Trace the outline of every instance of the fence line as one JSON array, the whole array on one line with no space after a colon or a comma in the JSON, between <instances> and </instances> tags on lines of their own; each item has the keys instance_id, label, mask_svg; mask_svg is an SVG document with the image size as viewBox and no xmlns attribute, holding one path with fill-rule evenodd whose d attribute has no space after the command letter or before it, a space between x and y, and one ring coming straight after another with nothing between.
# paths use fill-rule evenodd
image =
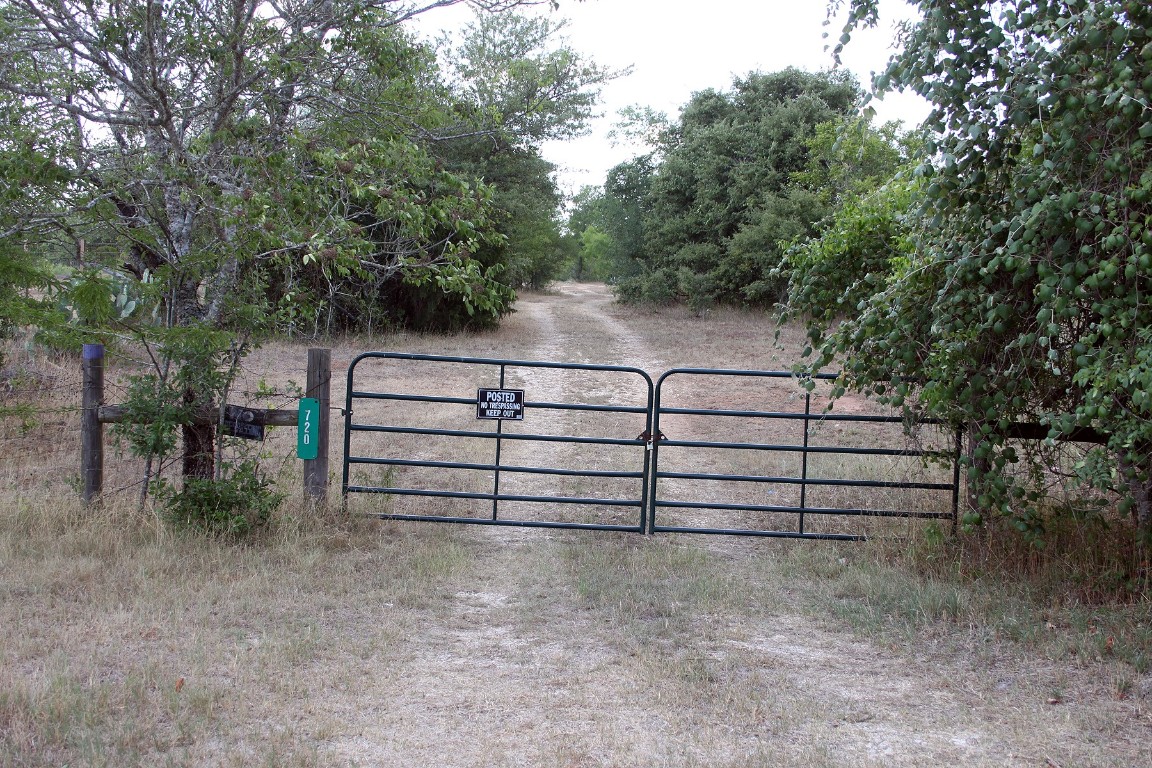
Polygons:
<instances>
[{"instance_id":1,"label":"fence line","mask_svg":"<svg viewBox=\"0 0 1152 768\"><path fill-rule=\"evenodd\" d=\"M86 505L92 502L104 491L104 462L103 425L129 420L125 406L105 404L104 372L104 347L100 344L84 344L82 358L81 459L82 497ZM314 348L308 352L307 382L305 396L320 401L319 419L316 425L317 457L304 460L304 489L306 496L321 503L327 496L331 365L331 350ZM299 426L299 410L244 408L246 423L261 426ZM206 422L216 420L219 412L214 408L198 416Z\"/></svg>"}]
</instances>

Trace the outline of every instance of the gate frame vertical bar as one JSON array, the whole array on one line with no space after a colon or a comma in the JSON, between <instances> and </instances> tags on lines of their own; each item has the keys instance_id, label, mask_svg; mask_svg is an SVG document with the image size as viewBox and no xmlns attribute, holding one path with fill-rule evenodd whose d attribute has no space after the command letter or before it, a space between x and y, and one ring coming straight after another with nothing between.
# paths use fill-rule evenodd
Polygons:
<instances>
[{"instance_id":1,"label":"gate frame vertical bar","mask_svg":"<svg viewBox=\"0 0 1152 768\"><path fill-rule=\"evenodd\" d=\"M800 492L799 533L804 534L805 528L806 492L808 479L809 431L811 396L811 392L806 390L805 395L805 410L802 422L803 426L802 455L802 466Z\"/></svg>"},{"instance_id":2,"label":"gate frame vertical bar","mask_svg":"<svg viewBox=\"0 0 1152 768\"><path fill-rule=\"evenodd\" d=\"M953 456L953 487L952 510L952 535L955 536L958 531L958 516L960 485L960 459L963 448L963 428L957 426L955 440L955 450Z\"/></svg>"},{"instance_id":3,"label":"gate frame vertical bar","mask_svg":"<svg viewBox=\"0 0 1152 768\"><path fill-rule=\"evenodd\" d=\"M502 450L502 431L503 419L497 419L496 428L496 447L494 465L492 510L492 521L498 520L499 487L500 477L500 470ZM506 364L500 364L499 384L498 389L504 389L505 383Z\"/></svg>"},{"instance_id":4,"label":"gate frame vertical bar","mask_svg":"<svg viewBox=\"0 0 1152 768\"><path fill-rule=\"evenodd\" d=\"M655 509L654 504L654 495L650 494L649 483L654 478L655 468L654 458L655 444L659 442L657 438L658 432L655 422L656 418L655 386L650 377L645 373L648 385L647 408L645 419L645 434L648 435L644 448L642 468L641 503L639 525L641 535L651 535L653 531Z\"/></svg>"},{"instance_id":5,"label":"gate frame vertical bar","mask_svg":"<svg viewBox=\"0 0 1152 768\"><path fill-rule=\"evenodd\" d=\"M342 512L347 512L348 504L348 493L350 470L350 465L348 458L350 454L351 434L351 429L353 414L352 402L353 398L355 369L363 355L354 358L349 364L346 375L345 394L344 427L342 466L341 505Z\"/></svg>"},{"instance_id":6,"label":"gate frame vertical bar","mask_svg":"<svg viewBox=\"0 0 1152 768\"><path fill-rule=\"evenodd\" d=\"M660 414L661 402L660 398L662 385L668 373L659 377L652 390L649 398L648 437L645 448L648 475L645 491L647 495L647 522L643 532L647 535L654 535L656 522L657 476L659 441L657 437L660 433Z\"/></svg>"}]
</instances>

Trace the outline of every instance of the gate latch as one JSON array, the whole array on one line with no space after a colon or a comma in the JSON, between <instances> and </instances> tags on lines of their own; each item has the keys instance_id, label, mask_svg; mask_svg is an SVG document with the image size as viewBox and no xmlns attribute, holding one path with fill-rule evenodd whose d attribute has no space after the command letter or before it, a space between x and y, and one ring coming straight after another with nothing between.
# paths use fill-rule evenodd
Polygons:
<instances>
[{"instance_id":1,"label":"gate latch","mask_svg":"<svg viewBox=\"0 0 1152 768\"><path fill-rule=\"evenodd\" d=\"M656 442L668 439L662 432L658 431L654 437L651 432L646 430L635 439L645 441L647 450L652 450L653 444Z\"/></svg>"}]
</instances>

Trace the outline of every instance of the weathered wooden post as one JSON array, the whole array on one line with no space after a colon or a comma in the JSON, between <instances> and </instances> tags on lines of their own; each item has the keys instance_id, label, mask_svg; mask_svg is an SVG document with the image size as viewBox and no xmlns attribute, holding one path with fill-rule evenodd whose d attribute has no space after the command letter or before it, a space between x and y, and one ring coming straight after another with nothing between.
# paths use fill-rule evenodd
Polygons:
<instances>
[{"instance_id":1,"label":"weathered wooden post","mask_svg":"<svg viewBox=\"0 0 1152 768\"><path fill-rule=\"evenodd\" d=\"M319 406L319 414L317 436L317 458L304 461L304 489L307 496L318 502L323 502L326 497L329 469L328 455L329 451L330 398L331 372L331 349L309 348L308 355L307 380L305 396L317 399Z\"/></svg>"},{"instance_id":2,"label":"weathered wooden post","mask_svg":"<svg viewBox=\"0 0 1152 768\"><path fill-rule=\"evenodd\" d=\"M99 409L104 399L104 347L100 344L84 344L82 355L81 469L83 490L82 497L85 504L91 504L101 492L103 487L103 427L99 417Z\"/></svg>"}]
</instances>

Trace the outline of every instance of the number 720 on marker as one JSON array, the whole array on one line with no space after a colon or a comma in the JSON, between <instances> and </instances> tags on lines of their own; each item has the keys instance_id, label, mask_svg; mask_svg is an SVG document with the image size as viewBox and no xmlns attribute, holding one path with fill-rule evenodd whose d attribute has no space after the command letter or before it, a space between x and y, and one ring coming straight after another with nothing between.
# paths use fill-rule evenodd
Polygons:
<instances>
[{"instance_id":1,"label":"number 720 on marker","mask_svg":"<svg viewBox=\"0 0 1152 768\"><path fill-rule=\"evenodd\" d=\"M318 440L320 411L318 398L301 398L299 406L298 419L297 452L298 458L302 460L315 460L318 455Z\"/></svg>"}]
</instances>

